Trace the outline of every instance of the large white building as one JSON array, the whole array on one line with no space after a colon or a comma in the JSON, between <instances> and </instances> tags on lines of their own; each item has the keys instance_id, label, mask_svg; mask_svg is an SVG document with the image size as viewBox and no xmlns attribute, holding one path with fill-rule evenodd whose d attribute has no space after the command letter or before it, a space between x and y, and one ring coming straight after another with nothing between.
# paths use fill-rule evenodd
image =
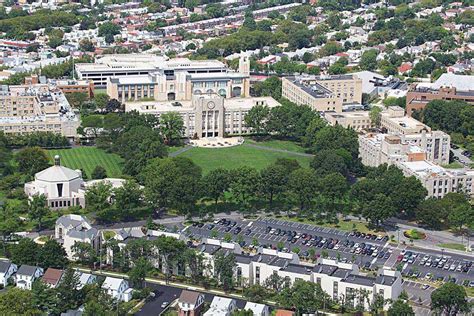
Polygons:
<instances>
[{"instance_id":1,"label":"large white building","mask_svg":"<svg viewBox=\"0 0 474 316\"><path fill-rule=\"evenodd\" d=\"M53 209L67 208L73 206L85 207L85 200L84 181L82 177L81 171L68 168L60 165L60 157L56 155L54 165L46 169L35 174L35 178L33 181L26 183L24 189L27 196L31 199L36 195L43 195L46 197L48 206Z\"/></svg>"},{"instance_id":2,"label":"large white building","mask_svg":"<svg viewBox=\"0 0 474 316\"><path fill-rule=\"evenodd\" d=\"M137 111L144 114L152 114L158 116L170 112L177 112L182 116L184 123L184 131L183 136L192 138L211 137L221 137L246 134L252 130L245 124L245 115L249 112L251 108L257 105L262 105L270 108L275 107L281 104L270 97L229 98L225 98L217 94L203 94L201 95L194 95L191 101L183 101L176 105L173 101L155 102L151 101L126 103L125 111Z\"/></svg>"}]
</instances>

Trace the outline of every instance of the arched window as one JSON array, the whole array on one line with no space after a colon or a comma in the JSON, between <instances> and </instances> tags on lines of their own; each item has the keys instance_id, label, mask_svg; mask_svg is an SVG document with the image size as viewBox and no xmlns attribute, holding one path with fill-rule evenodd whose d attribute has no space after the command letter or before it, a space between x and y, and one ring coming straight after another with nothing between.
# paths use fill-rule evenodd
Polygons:
<instances>
[{"instance_id":1,"label":"arched window","mask_svg":"<svg viewBox=\"0 0 474 316\"><path fill-rule=\"evenodd\" d=\"M242 91L241 87L234 87L232 90L232 95L233 97L237 97L241 96L241 89Z\"/></svg>"}]
</instances>

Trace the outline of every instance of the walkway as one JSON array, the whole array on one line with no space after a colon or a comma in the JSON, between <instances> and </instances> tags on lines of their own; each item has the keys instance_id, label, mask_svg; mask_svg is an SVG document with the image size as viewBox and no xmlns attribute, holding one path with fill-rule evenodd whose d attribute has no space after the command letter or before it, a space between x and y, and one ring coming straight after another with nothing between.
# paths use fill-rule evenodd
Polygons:
<instances>
[{"instance_id":1,"label":"walkway","mask_svg":"<svg viewBox=\"0 0 474 316\"><path fill-rule=\"evenodd\" d=\"M274 148L261 145L247 143L243 145L259 149L271 151L276 152L291 154L293 155L305 157L314 157L314 155L312 154L298 152L282 149Z\"/></svg>"},{"instance_id":2,"label":"walkway","mask_svg":"<svg viewBox=\"0 0 474 316\"><path fill-rule=\"evenodd\" d=\"M176 151L169 154L168 156L171 157L175 157L193 148L192 146L186 146Z\"/></svg>"}]
</instances>

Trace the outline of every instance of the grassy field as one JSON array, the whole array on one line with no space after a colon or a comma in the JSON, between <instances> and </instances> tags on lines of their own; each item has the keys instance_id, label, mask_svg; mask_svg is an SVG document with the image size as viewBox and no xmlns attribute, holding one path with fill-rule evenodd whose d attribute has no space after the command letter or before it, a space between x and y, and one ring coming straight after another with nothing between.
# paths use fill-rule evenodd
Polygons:
<instances>
[{"instance_id":1,"label":"grassy field","mask_svg":"<svg viewBox=\"0 0 474 316\"><path fill-rule=\"evenodd\" d=\"M277 140L271 140L258 142L247 138L244 143L251 144L278 149L286 150L296 152L304 153L304 148L298 145L297 143L289 141Z\"/></svg>"},{"instance_id":2,"label":"grassy field","mask_svg":"<svg viewBox=\"0 0 474 316\"><path fill-rule=\"evenodd\" d=\"M93 170L97 166L101 166L106 169L108 177L121 177L122 173L122 158L115 154L110 154L100 149L93 147L76 147L78 148L54 150L49 150L48 152L52 160L55 155L60 155L61 159L61 164L72 169L84 169L89 179Z\"/></svg>"},{"instance_id":3,"label":"grassy field","mask_svg":"<svg viewBox=\"0 0 474 316\"><path fill-rule=\"evenodd\" d=\"M437 245L438 247L452 249L456 250L465 251L466 249L464 245L456 243L442 243Z\"/></svg>"},{"instance_id":4,"label":"grassy field","mask_svg":"<svg viewBox=\"0 0 474 316\"><path fill-rule=\"evenodd\" d=\"M289 158L297 160L303 167L308 167L312 157L306 157L290 153L275 152L268 150L256 148L244 143L243 145L234 147L214 149L202 148L193 148L179 155L181 157L186 157L191 159L202 168L204 174L205 174L212 170L217 168L234 169L241 166L246 166L253 167L260 170L264 168L275 161L279 158ZM297 146L292 144L287 146L283 143L277 143L277 141L272 141L272 146L281 146L277 149L284 149L292 151L292 146ZM265 142L259 143L259 145L266 146Z\"/></svg>"},{"instance_id":5,"label":"grassy field","mask_svg":"<svg viewBox=\"0 0 474 316\"><path fill-rule=\"evenodd\" d=\"M442 165L442 167L449 169L457 169L465 167L460 163L458 162L453 162L451 163L446 165Z\"/></svg>"},{"instance_id":6,"label":"grassy field","mask_svg":"<svg viewBox=\"0 0 474 316\"><path fill-rule=\"evenodd\" d=\"M336 224L332 223L324 223L318 222L311 220L302 218L283 216L276 216L277 219L285 221L289 221L318 226L330 228L335 228L344 231L351 231L356 230L362 233L383 234L383 232L380 232L369 229L366 223L354 220L340 221Z\"/></svg>"}]
</instances>

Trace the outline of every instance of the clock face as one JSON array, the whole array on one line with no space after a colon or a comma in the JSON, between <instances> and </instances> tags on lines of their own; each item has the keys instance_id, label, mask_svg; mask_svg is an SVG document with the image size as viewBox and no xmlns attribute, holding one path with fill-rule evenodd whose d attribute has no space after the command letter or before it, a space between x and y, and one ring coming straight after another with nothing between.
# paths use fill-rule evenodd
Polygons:
<instances>
[{"instance_id":1,"label":"clock face","mask_svg":"<svg viewBox=\"0 0 474 316\"><path fill-rule=\"evenodd\" d=\"M210 109L214 109L215 105L215 103L211 101L207 103L208 108Z\"/></svg>"}]
</instances>

